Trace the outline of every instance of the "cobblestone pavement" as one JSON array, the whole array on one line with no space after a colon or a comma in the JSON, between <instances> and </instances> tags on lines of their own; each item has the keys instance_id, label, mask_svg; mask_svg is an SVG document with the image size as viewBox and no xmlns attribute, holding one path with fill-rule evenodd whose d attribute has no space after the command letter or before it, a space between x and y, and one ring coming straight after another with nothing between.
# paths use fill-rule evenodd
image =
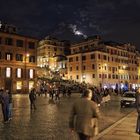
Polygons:
<instances>
[{"instance_id":1,"label":"cobblestone pavement","mask_svg":"<svg viewBox=\"0 0 140 140\"><path fill-rule=\"evenodd\" d=\"M0 110L0 140L76 140L77 138L75 134L71 134L68 128L68 122L69 114L71 107L72 103L79 98L80 98L80 94L73 94L71 98L61 98L61 99L60 103L55 103L52 101L50 101L48 97L44 97L44 96L37 97L37 110L36 110L32 112L30 111L29 104L28 95L14 95L13 112L13 117L10 123L5 124L2 122L2 118L1 109ZM118 98L114 99L108 103L103 104L100 108L102 116L100 120L99 121L100 131L101 131L109 126L127 114L133 110L134 109L128 108L130 109L120 109L119 105Z\"/></svg>"}]
</instances>

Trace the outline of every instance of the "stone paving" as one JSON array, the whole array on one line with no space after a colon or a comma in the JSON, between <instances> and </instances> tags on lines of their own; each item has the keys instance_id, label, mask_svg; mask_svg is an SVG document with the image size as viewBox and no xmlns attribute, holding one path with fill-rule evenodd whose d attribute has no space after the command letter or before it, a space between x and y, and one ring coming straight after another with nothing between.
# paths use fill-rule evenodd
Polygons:
<instances>
[{"instance_id":1,"label":"stone paving","mask_svg":"<svg viewBox=\"0 0 140 140\"><path fill-rule=\"evenodd\" d=\"M136 123L137 117L138 115L136 111L133 111L133 112L129 114L125 117L121 119L117 122L115 123L111 126L102 132L96 137L95 138L94 140L140 140L140 136L135 132L136 128Z\"/></svg>"},{"instance_id":2,"label":"stone paving","mask_svg":"<svg viewBox=\"0 0 140 140\"><path fill-rule=\"evenodd\" d=\"M76 134L71 134L68 127L68 123L69 113L73 102L77 100L81 96L78 94L73 94L71 98L62 98L60 102L56 104L47 97L42 96L37 98L37 110L31 112L29 106L29 104L28 95L15 95L14 97L13 110L13 118L10 123L6 124L3 124L1 110L0 111L0 140L76 140L77 138ZM100 108L102 116L100 120L99 121L100 131L104 130L106 128L127 114L133 110L134 109L124 109L120 110L119 103L116 99L109 103L103 104Z\"/></svg>"}]
</instances>

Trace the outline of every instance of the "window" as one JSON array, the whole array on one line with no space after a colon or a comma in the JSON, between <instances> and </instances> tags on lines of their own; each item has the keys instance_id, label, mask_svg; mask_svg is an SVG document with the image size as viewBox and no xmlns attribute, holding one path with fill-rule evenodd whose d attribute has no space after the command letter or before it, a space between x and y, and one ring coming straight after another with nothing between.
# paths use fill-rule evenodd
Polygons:
<instances>
[{"instance_id":1,"label":"window","mask_svg":"<svg viewBox=\"0 0 140 140\"><path fill-rule=\"evenodd\" d=\"M9 78L11 77L11 68L7 67L6 70L6 77Z\"/></svg>"},{"instance_id":2,"label":"window","mask_svg":"<svg viewBox=\"0 0 140 140\"><path fill-rule=\"evenodd\" d=\"M101 59L101 57L99 53L98 55L98 59Z\"/></svg>"},{"instance_id":3,"label":"window","mask_svg":"<svg viewBox=\"0 0 140 140\"><path fill-rule=\"evenodd\" d=\"M95 69L95 65L93 63L92 65L92 69Z\"/></svg>"},{"instance_id":4,"label":"window","mask_svg":"<svg viewBox=\"0 0 140 140\"><path fill-rule=\"evenodd\" d=\"M63 52L63 48L60 48L60 51Z\"/></svg>"},{"instance_id":5,"label":"window","mask_svg":"<svg viewBox=\"0 0 140 140\"><path fill-rule=\"evenodd\" d=\"M91 59L95 59L95 54L91 54Z\"/></svg>"},{"instance_id":6,"label":"window","mask_svg":"<svg viewBox=\"0 0 140 140\"><path fill-rule=\"evenodd\" d=\"M76 66L76 70L79 70L79 68L80 67Z\"/></svg>"},{"instance_id":7,"label":"window","mask_svg":"<svg viewBox=\"0 0 140 140\"><path fill-rule=\"evenodd\" d=\"M86 70L86 66L83 66L83 70Z\"/></svg>"},{"instance_id":8,"label":"window","mask_svg":"<svg viewBox=\"0 0 140 140\"><path fill-rule=\"evenodd\" d=\"M73 58L71 56L69 59L69 62L73 62Z\"/></svg>"},{"instance_id":9,"label":"window","mask_svg":"<svg viewBox=\"0 0 140 140\"><path fill-rule=\"evenodd\" d=\"M79 57L77 55L76 60L77 62L79 58Z\"/></svg>"},{"instance_id":10,"label":"window","mask_svg":"<svg viewBox=\"0 0 140 140\"><path fill-rule=\"evenodd\" d=\"M99 74L99 78L102 78L101 74Z\"/></svg>"},{"instance_id":11,"label":"window","mask_svg":"<svg viewBox=\"0 0 140 140\"><path fill-rule=\"evenodd\" d=\"M54 47L54 51L57 51L57 49L58 48Z\"/></svg>"},{"instance_id":12,"label":"window","mask_svg":"<svg viewBox=\"0 0 140 140\"><path fill-rule=\"evenodd\" d=\"M103 57L104 60L107 60L107 56L105 54Z\"/></svg>"},{"instance_id":13,"label":"window","mask_svg":"<svg viewBox=\"0 0 140 140\"><path fill-rule=\"evenodd\" d=\"M70 71L72 71L72 67L70 67Z\"/></svg>"},{"instance_id":14,"label":"window","mask_svg":"<svg viewBox=\"0 0 140 140\"><path fill-rule=\"evenodd\" d=\"M16 89L19 90L23 89L22 88L22 81L17 81L16 85Z\"/></svg>"},{"instance_id":15,"label":"window","mask_svg":"<svg viewBox=\"0 0 140 140\"><path fill-rule=\"evenodd\" d=\"M23 40L16 40L16 46L19 47L23 47Z\"/></svg>"},{"instance_id":16,"label":"window","mask_svg":"<svg viewBox=\"0 0 140 140\"><path fill-rule=\"evenodd\" d=\"M92 78L95 78L95 74L92 74Z\"/></svg>"},{"instance_id":17,"label":"window","mask_svg":"<svg viewBox=\"0 0 140 140\"><path fill-rule=\"evenodd\" d=\"M16 54L16 61L23 61L23 55L21 54Z\"/></svg>"},{"instance_id":18,"label":"window","mask_svg":"<svg viewBox=\"0 0 140 140\"><path fill-rule=\"evenodd\" d=\"M29 71L29 77L31 80L34 76L34 71L35 70L31 69Z\"/></svg>"},{"instance_id":19,"label":"window","mask_svg":"<svg viewBox=\"0 0 140 140\"><path fill-rule=\"evenodd\" d=\"M12 60L12 54L10 53L6 53L6 60Z\"/></svg>"},{"instance_id":20,"label":"window","mask_svg":"<svg viewBox=\"0 0 140 140\"><path fill-rule=\"evenodd\" d=\"M76 79L79 79L79 75L76 75Z\"/></svg>"},{"instance_id":21,"label":"window","mask_svg":"<svg viewBox=\"0 0 140 140\"><path fill-rule=\"evenodd\" d=\"M21 78L22 72L21 68L17 68L17 78Z\"/></svg>"},{"instance_id":22,"label":"window","mask_svg":"<svg viewBox=\"0 0 140 140\"><path fill-rule=\"evenodd\" d=\"M112 56L112 61L113 63L114 59Z\"/></svg>"},{"instance_id":23,"label":"window","mask_svg":"<svg viewBox=\"0 0 140 140\"><path fill-rule=\"evenodd\" d=\"M110 57L108 55L108 61L110 61Z\"/></svg>"},{"instance_id":24,"label":"window","mask_svg":"<svg viewBox=\"0 0 140 140\"><path fill-rule=\"evenodd\" d=\"M83 47L86 51L88 49L88 45L87 45Z\"/></svg>"},{"instance_id":25,"label":"window","mask_svg":"<svg viewBox=\"0 0 140 140\"><path fill-rule=\"evenodd\" d=\"M6 38L5 40L5 44L8 45L13 45L13 39L11 38Z\"/></svg>"},{"instance_id":26,"label":"window","mask_svg":"<svg viewBox=\"0 0 140 140\"><path fill-rule=\"evenodd\" d=\"M86 60L86 56L82 56L82 60Z\"/></svg>"},{"instance_id":27,"label":"window","mask_svg":"<svg viewBox=\"0 0 140 140\"><path fill-rule=\"evenodd\" d=\"M35 43L33 42L29 42L28 45L29 48L31 49L35 49Z\"/></svg>"},{"instance_id":28,"label":"window","mask_svg":"<svg viewBox=\"0 0 140 140\"><path fill-rule=\"evenodd\" d=\"M105 74L102 74L102 79L106 78L105 77Z\"/></svg>"},{"instance_id":29,"label":"window","mask_svg":"<svg viewBox=\"0 0 140 140\"><path fill-rule=\"evenodd\" d=\"M29 90L31 90L34 86L34 81L29 81Z\"/></svg>"},{"instance_id":30,"label":"window","mask_svg":"<svg viewBox=\"0 0 140 140\"><path fill-rule=\"evenodd\" d=\"M113 73L112 78L115 79L115 75Z\"/></svg>"},{"instance_id":31,"label":"window","mask_svg":"<svg viewBox=\"0 0 140 140\"><path fill-rule=\"evenodd\" d=\"M35 62L35 56L30 56L29 58L29 62Z\"/></svg>"}]
</instances>

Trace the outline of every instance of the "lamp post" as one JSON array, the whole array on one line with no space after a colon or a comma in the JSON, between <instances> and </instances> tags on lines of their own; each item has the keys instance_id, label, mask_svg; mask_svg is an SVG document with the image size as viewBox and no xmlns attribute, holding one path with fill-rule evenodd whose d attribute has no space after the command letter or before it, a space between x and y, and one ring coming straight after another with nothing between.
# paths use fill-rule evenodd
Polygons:
<instances>
[{"instance_id":1,"label":"lamp post","mask_svg":"<svg viewBox=\"0 0 140 140\"><path fill-rule=\"evenodd\" d=\"M86 76L87 75L83 75L83 77L81 78L83 78L82 82L85 82Z\"/></svg>"},{"instance_id":2,"label":"lamp post","mask_svg":"<svg viewBox=\"0 0 140 140\"><path fill-rule=\"evenodd\" d=\"M27 59L28 61L27 57L28 59L30 55L28 53L26 54L25 55L25 76L24 74L25 80L24 86L25 90L25 94L28 90L27 89L28 86L27 85L28 82L27 81L27 71L26 73L27 69L27 61L28 63Z\"/></svg>"}]
</instances>

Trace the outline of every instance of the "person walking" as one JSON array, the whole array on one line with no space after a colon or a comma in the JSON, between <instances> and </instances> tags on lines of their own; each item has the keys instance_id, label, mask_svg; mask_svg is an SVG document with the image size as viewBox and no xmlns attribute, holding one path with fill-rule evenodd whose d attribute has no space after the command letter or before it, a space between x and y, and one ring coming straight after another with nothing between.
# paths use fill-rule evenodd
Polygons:
<instances>
[{"instance_id":1,"label":"person walking","mask_svg":"<svg viewBox=\"0 0 140 140\"><path fill-rule=\"evenodd\" d=\"M136 134L137 132L140 136L140 86L137 90L136 95L136 107L138 115L137 119L136 130Z\"/></svg>"},{"instance_id":2,"label":"person walking","mask_svg":"<svg viewBox=\"0 0 140 140\"><path fill-rule=\"evenodd\" d=\"M13 101L12 96L12 92L11 94L10 90L6 90L6 91L8 94L9 98L9 102L8 115L9 120L13 119L12 118L12 99Z\"/></svg>"},{"instance_id":3,"label":"person walking","mask_svg":"<svg viewBox=\"0 0 140 140\"><path fill-rule=\"evenodd\" d=\"M88 89L86 89L83 94L83 98L81 98L74 103L70 114L69 123L69 127L72 132L75 130L76 131L78 135L80 140L92 140L94 136L95 128L99 126L96 126L96 122L100 115L99 110L99 109L96 103L91 100L92 96L92 90Z\"/></svg>"},{"instance_id":4,"label":"person walking","mask_svg":"<svg viewBox=\"0 0 140 140\"><path fill-rule=\"evenodd\" d=\"M59 103L60 99L60 87L56 87L55 90L55 101L58 101Z\"/></svg>"},{"instance_id":5,"label":"person walking","mask_svg":"<svg viewBox=\"0 0 140 140\"><path fill-rule=\"evenodd\" d=\"M71 97L71 89L72 88L68 87L67 94L68 97Z\"/></svg>"},{"instance_id":6,"label":"person walking","mask_svg":"<svg viewBox=\"0 0 140 140\"><path fill-rule=\"evenodd\" d=\"M31 111L32 109L36 110L36 106L35 102L36 100L36 95L34 87L33 90L32 88L29 94L30 104Z\"/></svg>"},{"instance_id":7,"label":"person walking","mask_svg":"<svg viewBox=\"0 0 140 140\"><path fill-rule=\"evenodd\" d=\"M1 90L1 100L0 98L1 102L2 110L3 115L4 123L7 123L9 119L9 113L8 115L9 111L9 98L8 93L3 90Z\"/></svg>"}]
</instances>

